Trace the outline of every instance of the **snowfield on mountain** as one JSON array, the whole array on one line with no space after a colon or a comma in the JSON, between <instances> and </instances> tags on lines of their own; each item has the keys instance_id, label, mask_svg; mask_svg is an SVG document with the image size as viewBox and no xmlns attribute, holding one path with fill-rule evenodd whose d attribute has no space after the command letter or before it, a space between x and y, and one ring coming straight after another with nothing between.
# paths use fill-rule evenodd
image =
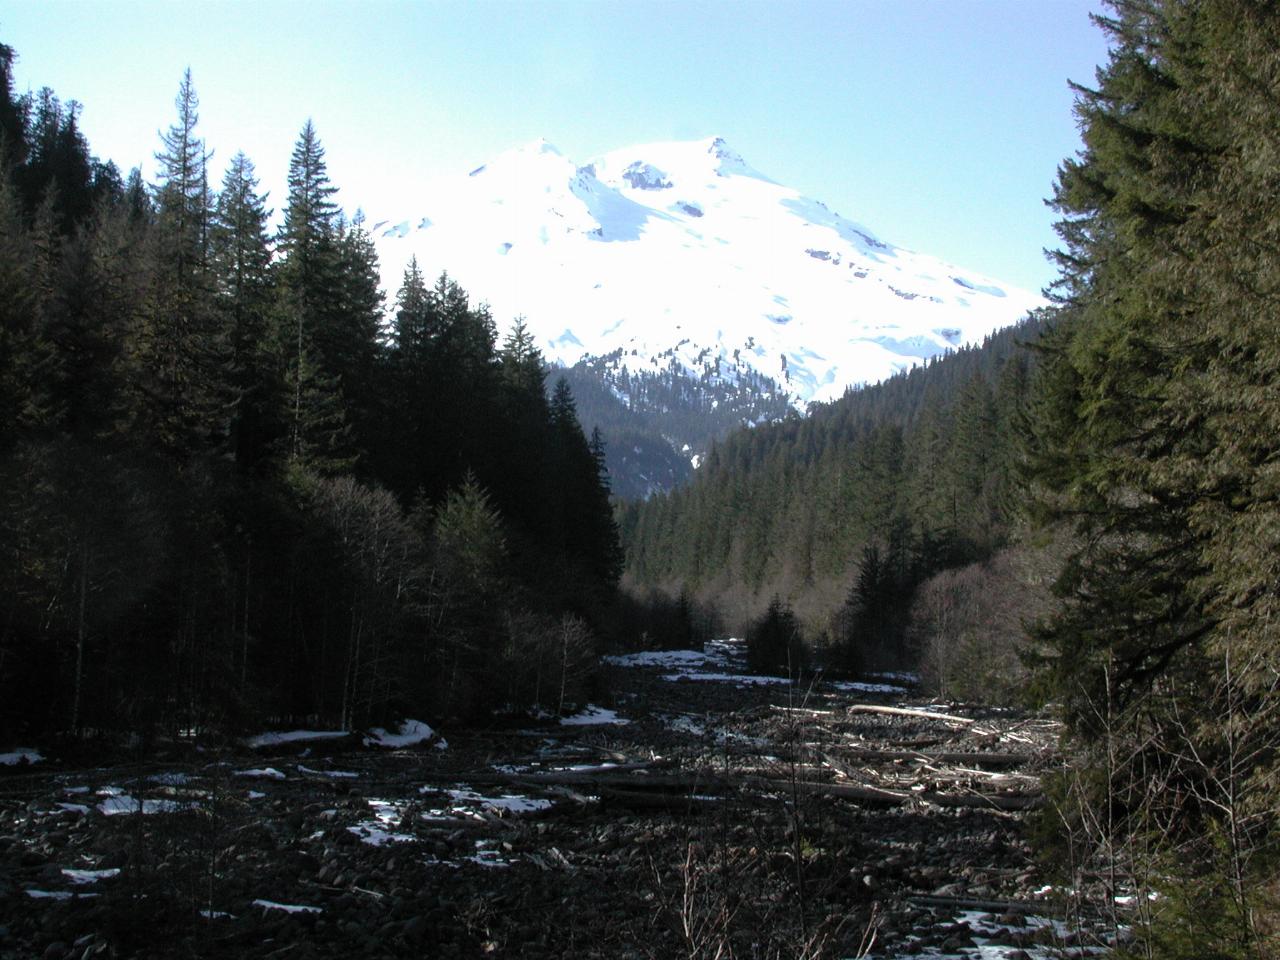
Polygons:
<instances>
[{"instance_id":1,"label":"snowfield on mountain","mask_svg":"<svg viewBox=\"0 0 1280 960\"><path fill-rule=\"evenodd\" d=\"M629 146L580 166L543 140L505 153L465 175L419 186L400 211L376 212L368 225L377 246L389 303L393 301L411 256L428 276L446 270L478 299L489 302L500 328L523 315L548 359L569 366L585 356L613 355L631 372L677 367L696 377L708 372L733 380L740 371L753 370L782 384L796 405L839 398L847 386L872 382L1007 326L1045 302L1038 295L882 240L870 230L756 171L720 138Z\"/></svg>"}]
</instances>

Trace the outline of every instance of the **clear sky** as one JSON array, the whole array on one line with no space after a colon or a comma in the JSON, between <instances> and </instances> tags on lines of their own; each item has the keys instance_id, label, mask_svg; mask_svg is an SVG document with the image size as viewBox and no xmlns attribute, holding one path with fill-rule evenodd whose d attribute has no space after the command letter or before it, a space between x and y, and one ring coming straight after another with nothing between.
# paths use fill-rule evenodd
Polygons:
<instances>
[{"instance_id":1,"label":"clear sky","mask_svg":"<svg viewBox=\"0 0 1280 960\"><path fill-rule=\"evenodd\" d=\"M315 122L342 205L380 218L415 215L414 183L442 174L464 172L506 149L544 136L580 164L611 149L644 142L722 136L758 170L868 226L884 239L1030 289L1042 288L1054 275L1041 250L1056 243L1046 206L1058 163L1080 147L1068 79L1089 83L1106 55L1104 36L1088 21L1100 0L511 0L367 0L358 3L310 0L0 0L0 40L16 48L18 91L50 86L62 98L83 103L82 126L96 155L149 173L160 130L174 119L173 98L188 65L200 100L200 131L215 152L216 182L235 151L245 150L279 206L291 148L306 117Z\"/></svg>"}]
</instances>

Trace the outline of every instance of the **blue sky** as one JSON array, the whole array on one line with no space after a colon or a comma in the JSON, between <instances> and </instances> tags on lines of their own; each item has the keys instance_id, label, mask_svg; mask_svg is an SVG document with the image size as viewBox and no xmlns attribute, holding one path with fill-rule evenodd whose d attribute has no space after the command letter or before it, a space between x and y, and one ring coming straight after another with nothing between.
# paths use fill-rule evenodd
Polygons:
<instances>
[{"instance_id":1,"label":"blue sky","mask_svg":"<svg viewBox=\"0 0 1280 960\"><path fill-rule=\"evenodd\" d=\"M316 123L343 206L378 216L408 216L415 181L470 169L508 148L544 136L579 163L611 149L647 141L722 136L754 167L874 229L882 238L1034 290L1054 276L1041 251L1055 242L1046 198L1059 162L1079 148L1068 79L1089 82L1106 55L1105 40L1088 19L1100 0L902 0L666 2L662 0L471 0L369 0L365 2L161 0L0 0L0 40L16 48L18 90L48 87L85 105L81 123L97 155L149 172L160 129L169 125L181 72L190 65L200 101L201 131L215 152L216 180L236 150L244 149L279 205L292 144L307 116Z\"/></svg>"}]
</instances>

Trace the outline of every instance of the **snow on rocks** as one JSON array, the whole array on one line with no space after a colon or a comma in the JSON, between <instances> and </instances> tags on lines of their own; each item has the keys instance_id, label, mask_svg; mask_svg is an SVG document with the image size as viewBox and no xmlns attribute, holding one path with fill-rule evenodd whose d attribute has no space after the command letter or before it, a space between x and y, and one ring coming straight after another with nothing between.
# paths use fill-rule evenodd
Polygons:
<instances>
[{"instance_id":1,"label":"snow on rocks","mask_svg":"<svg viewBox=\"0 0 1280 960\"><path fill-rule=\"evenodd\" d=\"M146 815L180 812L184 810L193 809L194 805L171 800L159 799L144 799L140 801L127 795L106 798L95 807L105 816L140 813Z\"/></svg>"},{"instance_id":2,"label":"snow on rocks","mask_svg":"<svg viewBox=\"0 0 1280 960\"><path fill-rule=\"evenodd\" d=\"M265 910L277 910L292 914L305 913L319 913L323 912L323 908L318 906L290 904L276 902L264 899L256 899L252 902L254 906L262 907Z\"/></svg>"},{"instance_id":3,"label":"snow on rocks","mask_svg":"<svg viewBox=\"0 0 1280 960\"><path fill-rule=\"evenodd\" d=\"M121 868L112 868L96 870L63 868L61 872L73 885L83 885L92 884L105 879L110 879L120 875Z\"/></svg>"},{"instance_id":4,"label":"snow on rocks","mask_svg":"<svg viewBox=\"0 0 1280 960\"><path fill-rule=\"evenodd\" d=\"M631 724L630 720L620 717L616 711L594 705L589 704L578 713L571 716L560 718L560 724L567 726L623 725Z\"/></svg>"},{"instance_id":5,"label":"snow on rocks","mask_svg":"<svg viewBox=\"0 0 1280 960\"><path fill-rule=\"evenodd\" d=\"M670 669L701 667L713 661L714 655L702 651L688 650L658 650L644 651L622 655L612 655L601 657L604 662L615 666L628 667L655 667Z\"/></svg>"},{"instance_id":6,"label":"snow on rocks","mask_svg":"<svg viewBox=\"0 0 1280 960\"><path fill-rule=\"evenodd\" d=\"M702 736L706 734L707 730L706 725L686 716L681 716L672 719L669 724L670 728L675 731L696 736Z\"/></svg>"},{"instance_id":7,"label":"snow on rocks","mask_svg":"<svg viewBox=\"0 0 1280 960\"><path fill-rule=\"evenodd\" d=\"M488 797L467 789L451 789L446 791L455 802L466 805L478 805L489 810L513 813L527 813L549 809L553 805L551 800L540 798L531 798L517 794L505 794L495 797Z\"/></svg>"},{"instance_id":8,"label":"snow on rocks","mask_svg":"<svg viewBox=\"0 0 1280 960\"><path fill-rule=\"evenodd\" d=\"M786 677L719 673L682 672L662 675L662 679L669 682L720 682L733 683L739 686L762 686L790 684L790 679Z\"/></svg>"},{"instance_id":9,"label":"snow on rocks","mask_svg":"<svg viewBox=\"0 0 1280 960\"><path fill-rule=\"evenodd\" d=\"M456 957L488 952L540 960L573 955L675 955L681 947L659 901L649 899L657 868L674 877L694 848L748 906L741 918L787 909L788 803L823 813L803 820L814 855L806 858L814 916L850 917L832 955L854 955L873 900L881 906L876 949L881 960L918 955L955 960L1048 960L1054 944L1075 949L1085 943L1029 916L1054 916L1060 904L1033 896L1043 880L1019 830L1020 812L940 805L914 794L902 803L862 802L870 786L894 796L927 779L930 792L1001 797L1035 789L1041 720L986 712L973 724L939 724L935 717L850 711L864 696L816 683L798 708L788 687L714 682L675 684L661 678L671 672L736 675L742 645L722 644L724 664L610 666L615 708L632 721L628 725L561 726L553 716L528 731L516 720L458 732L448 753L365 749L353 735L322 759L241 759L217 766L198 756L112 772L33 770L23 776L23 797L0 796L0 885L9 882L11 896L0 896L0 953L40 957L55 939L68 945L101 932L101 915L128 916L142 941L110 944L118 955L183 953L165 925L175 908L194 913L188 893L171 878L203 875L208 849L190 840L209 824L221 864L214 894L196 905L218 919L216 956L262 960L318 923L325 929L306 944L319 960L364 956L371 940L408 955ZM159 812L151 798L207 805L218 819L99 816L94 804L111 802L122 812ZM772 928L742 929L733 935L787 957ZM481 943L463 906L492 903ZM283 770L284 782L234 777L244 767ZM990 732L1026 737L1019 747L1000 747ZM597 720L623 719L594 705L587 714ZM778 782L811 788L795 800ZM269 792L267 799L243 802L249 787ZM759 854L720 860L718 853L754 849ZM695 815L716 808L732 812L726 818Z\"/></svg>"},{"instance_id":10,"label":"snow on rocks","mask_svg":"<svg viewBox=\"0 0 1280 960\"><path fill-rule=\"evenodd\" d=\"M0 752L0 766L14 766L39 763L45 759L36 749L19 747L5 752Z\"/></svg>"},{"instance_id":11,"label":"snow on rocks","mask_svg":"<svg viewBox=\"0 0 1280 960\"><path fill-rule=\"evenodd\" d=\"M903 695L908 692L905 687L889 684L852 681L828 681L828 686L835 690L843 692L878 693L897 695Z\"/></svg>"},{"instance_id":12,"label":"snow on rocks","mask_svg":"<svg viewBox=\"0 0 1280 960\"><path fill-rule=\"evenodd\" d=\"M265 767L263 768L256 768L234 771L234 776L240 777L262 779L283 780L287 779L286 775L281 771L272 767Z\"/></svg>"},{"instance_id":13,"label":"snow on rocks","mask_svg":"<svg viewBox=\"0 0 1280 960\"><path fill-rule=\"evenodd\" d=\"M437 736L434 730L424 722L412 719L405 719L394 733L380 727L371 728L363 740L363 745L397 749L417 745L431 740ZM438 749L444 740L437 740Z\"/></svg>"},{"instance_id":14,"label":"snow on rocks","mask_svg":"<svg viewBox=\"0 0 1280 960\"><path fill-rule=\"evenodd\" d=\"M31 888L24 891L29 898L38 899L67 900L77 896L95 896L92 894L77 894L70 891L49 891Z\"/></svg>"},{"instance_id":15,"label":"snow on rocks","mask_svg":"<svg viewBox=\"0 0 1280 960\"><path fill-rule=\"evenodd\" d=\"M154 815L158 814L175 813L195 809L197 805L191 802L185 802L169 799L137 799L125 792L120 787L108 786L100 789L96 794L104 799L96 805L96 809L105 816L114 816L128 814Z\"/></svg>"},{"instance_id":16,"label":"snow on rocks","mask_svg":"<svg viewBox=\"0 0 1280 960\"><path fill-rule=\"evenodd\" d=\"M415 835L393 828L405 825L409 804L404 802L397 802L376 798L365 798L373 813L373 819L366 819L347 827L347 831L359 837L362 842L371 846L381 847L389 844L408 842L416 839Z\"/></svg>"}]
</instances>

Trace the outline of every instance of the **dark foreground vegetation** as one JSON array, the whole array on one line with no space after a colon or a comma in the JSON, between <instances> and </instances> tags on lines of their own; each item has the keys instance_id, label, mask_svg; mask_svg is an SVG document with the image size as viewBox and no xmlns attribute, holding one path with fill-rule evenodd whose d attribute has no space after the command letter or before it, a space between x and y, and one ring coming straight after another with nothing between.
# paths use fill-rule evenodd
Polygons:
<instances>
[{"instance_id":1,"label":"dark foreground vegetation","mask_svg":"<svg viewBox=\"0 0 1280 960\"><path fill-rule=\"evenodd\" d=\"M1049 890L1020 825L1041 798L1040 777L1055 764L1054 724L1008 711L954 709L946 714L921 713L905 695L745 682L736 649L702 667L607 666L620 701L614 722L577 726L543 720L449 732L447 749L437 740L394 752L360 746L359 737L199 752L163 744L142 762L35 769L0 778L0 958L155 957L497 957L657 960L738 956L775 960L895 956L930 948L969 958L982 941L1030 951L1109 942L1108 918L1079 913L1060 890ZM723 679L663 679L679 674Z\"/></svg>"},{"instance_id":2,"label":"dark foreground vegetation","mask_svg":"<svg viewBox=\"0 0 1280 960\"><path fill-rule=\"evenodd\" d=\"M308 121L291 158L281 229L272 233L251 162L237 153L215 192L189 74L180 85L176 119L158 144L159 180L152 185L93 159L77 125L78 105L61 103L51 91L16 98L11 88L12 51L0 47L0 562L0 728L7 738L125 734L225 734L271 721L359 727L405 716L473 716L497 706L580 699L593 674L597 635L608 627L621 562L599 437L584 438L568 387L547 391L543 361L518 321L499 346L493 318L444 274L432 287L412 264L385 325L375 254L358 216L349 223L334 204L321 143Z\"/></svg>"}]
</instances>

